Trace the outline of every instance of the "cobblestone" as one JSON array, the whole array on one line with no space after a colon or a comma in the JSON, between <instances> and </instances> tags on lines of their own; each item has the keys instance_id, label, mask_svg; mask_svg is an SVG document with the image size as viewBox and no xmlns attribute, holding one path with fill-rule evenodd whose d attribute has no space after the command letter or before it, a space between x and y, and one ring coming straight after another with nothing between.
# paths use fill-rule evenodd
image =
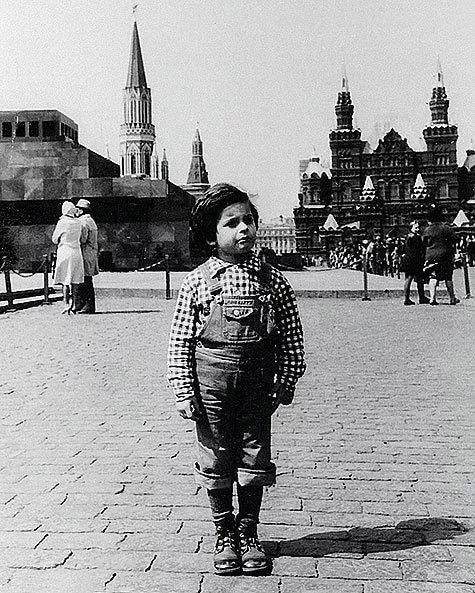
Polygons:
<instances>
[{"instance_id":1,"label":"cobblestone","mask_svg":"<svg viewBox=\"0 0 475 593\"><path fill-rule=\"evenodd\" d=\"M99 314L93 317L61 317L61 304L0 315L3 340L0 346L0 587L5 593L31 591L38 593L102 593L106 592L215 593L230 591L241 593L467 593L475 587L475 524L468 491L473 474L470 406L473 393L473 303L465 300L456 307L403 307L399 300L387 299L365 303L355 300L300 299L307 342L308 371L299 385L294 406L280 409L274 419L274 454L278 468L278 484L265 495L260 532L265 548L273 557L273 574L263 577L217 577L212 574L213 528L205 494L192 482L193 428L177 417L165 379L166 340L174 302L156 299L98 298Z\"/></svg>"}]
</instances>

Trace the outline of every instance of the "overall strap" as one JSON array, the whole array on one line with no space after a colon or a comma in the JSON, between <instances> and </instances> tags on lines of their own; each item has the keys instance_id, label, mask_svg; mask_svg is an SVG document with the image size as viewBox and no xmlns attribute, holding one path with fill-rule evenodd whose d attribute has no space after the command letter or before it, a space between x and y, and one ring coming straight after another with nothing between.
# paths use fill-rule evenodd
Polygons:
<instances>
[{"instance_id":1,"label":"overall strap","mask_svg":"<svg viewBox=\"0 0 475 593\"><path fill-rule=\"evenodd\" d=\"M222 292L222 287L220 282L218 278L213 279L211 276L211 272L208 261L207 261L202 264L201 268L204 276L205 282L208 287L212 297L214 298Z\"/></svg>"},{"instance_id":2,"label":"overall strap","mask_svg":"<svg viewBox=\"0 0 475 593\"><path fill-rule=\"evenodd\" d=\"M271 290L271 266L265 262L262 262L258 274L259 281L261 285L262 285L267 289Z\"/></svg>"}]
</instances>

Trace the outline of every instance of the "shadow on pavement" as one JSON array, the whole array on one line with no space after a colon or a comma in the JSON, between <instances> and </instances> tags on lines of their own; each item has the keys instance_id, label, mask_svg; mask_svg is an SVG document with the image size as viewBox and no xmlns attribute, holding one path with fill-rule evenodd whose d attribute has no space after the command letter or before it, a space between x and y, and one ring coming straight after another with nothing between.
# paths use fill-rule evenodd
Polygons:
<instances>
[{"instance_id":1,"label":"shadow on pavement","mask_svg":"<svg viewBox=\"0 0 475 593\"><path fill-rule=\"evenodd\" d=\"M145 310L147 309L139 309L137 310L121 310L99 311L95 311L97 312L93 315L105 315L114 314L145 313L160 313L163 311L159 309Z\"/></svg>"},{"instance_id":2,"label":"shadow on pavement","mask_svg":"<svg viewBox=\"0 0 475 593\"><path fill-rule=\"evenodd\" d=\"M344 531L336 531L311 534L298 539L262 542L267 553L272 557L289 556L318 558L327 555L341 553L365 554L369 552L392 551L427 545L434 541L450 539L467 531L464 525L452 519L440 518L426 518L402 521L393 528L370 528L358 527Z\"/></svg>"}]
</instances>

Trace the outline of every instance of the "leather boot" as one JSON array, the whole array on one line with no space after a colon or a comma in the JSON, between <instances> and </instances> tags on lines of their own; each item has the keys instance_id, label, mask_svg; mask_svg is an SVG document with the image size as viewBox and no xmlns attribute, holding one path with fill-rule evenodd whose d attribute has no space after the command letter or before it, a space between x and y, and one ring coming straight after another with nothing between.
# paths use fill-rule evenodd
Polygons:
<instances>
[{"instance_id":1,"label":"leather boot","mask_svg":"<svg viewBox=\"0 0 475 593\"><path fill-rule=\"evenodd\" d=\"M265 572L268 568L268 561L257 535L257 523L249 521L243 521L238 524L237 532L239 537L239 541L242 569L245 574L253 574Z\"/></svg>"},{"instance_id":2,"label":"leather boot","mask_svg":"<svg viewBox=\"0 0 475 593\"><path fill-rule=\"evenodd\" d=\"M216 541L214 551L214 565L215 573L219 575L230 575L239 573L241 570L241 565L239 553L239 548L236 536L234 522L234 517L222 522L216 524Z\"/></svg>"}]
</instances>

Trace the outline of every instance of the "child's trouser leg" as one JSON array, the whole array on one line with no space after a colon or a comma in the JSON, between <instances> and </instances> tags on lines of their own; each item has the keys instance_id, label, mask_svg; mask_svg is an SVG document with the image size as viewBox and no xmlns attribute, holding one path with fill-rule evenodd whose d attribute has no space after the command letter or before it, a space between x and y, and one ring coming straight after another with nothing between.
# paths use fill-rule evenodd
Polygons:
<instances>
[{"instance_id":1,"label":"child's trouser leg","mask_svg":"<svg viewBox=\"0 0 475 593\"><path fill-rule=\"evenodd\" d=\"M232 495L233 495L232 488L222 488L220 489L209 489L207 490L212 516L214 524L218 523L227 522L233 516Z\"/></svg>"},{"instance_id":2,"label":"child's trouser leg","mask_svg":"<svg viewBox=\"0 0 475 593\"><path fill-rule=\"evenodd\" d=\"M227 575L236 573L240 571L241 566L238 542L236 537L232 501L232 488L223 488L221 489L208 489L208 495L212 514L216 529L216 541L214 551L214 567L217 574Z\"/></svg>"},{"instance_id":3,"label":"child's trouser leg","mask_svg":"<svg viewBox=\"0 0 475 593\"><path fill-rule=\"evenodd\" d=\"M251 523L258 524L263 495L263 486L257 485L242 486L238 484L237 489L239 508L238 522L243 523Z\"/></svg>"}]
</instances>

